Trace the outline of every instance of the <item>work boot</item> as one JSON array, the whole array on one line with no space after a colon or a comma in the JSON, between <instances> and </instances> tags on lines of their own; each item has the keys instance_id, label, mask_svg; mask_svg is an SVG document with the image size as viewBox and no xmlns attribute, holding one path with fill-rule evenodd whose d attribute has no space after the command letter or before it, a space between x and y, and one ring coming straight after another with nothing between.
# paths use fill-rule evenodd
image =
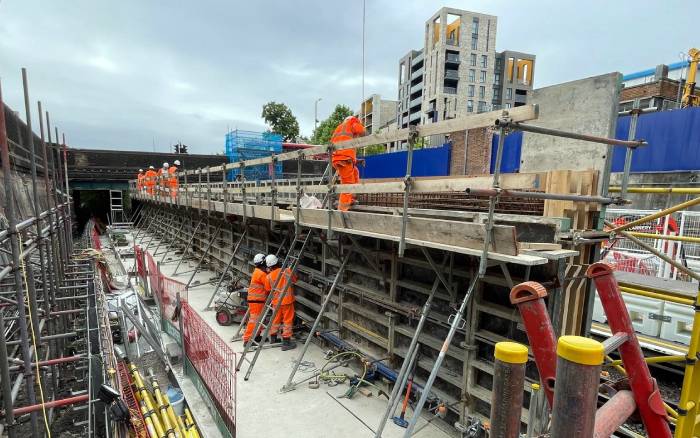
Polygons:
<instances>
[{"instance_id":1,"label":"work boot","mask_svg":"<svg viewBox=\"0 0 700 438\"><path fill-rule=\"evenodd\" d=\"M282 346L280 350L285 351L297 348L296 347L296 343L289 338L286 338L282 340Z\"/></svg>"},{"instance_id":2,"label":"work boot","mask_svg":"<svg viewBox=\"0 0 700 438\"><path fill-rule=\"evenodd\" d=\"M259 335L254 338L254 339L256 343L261 343L262 341L262 337L263 336Z\"/></svg>"}]
</instances>

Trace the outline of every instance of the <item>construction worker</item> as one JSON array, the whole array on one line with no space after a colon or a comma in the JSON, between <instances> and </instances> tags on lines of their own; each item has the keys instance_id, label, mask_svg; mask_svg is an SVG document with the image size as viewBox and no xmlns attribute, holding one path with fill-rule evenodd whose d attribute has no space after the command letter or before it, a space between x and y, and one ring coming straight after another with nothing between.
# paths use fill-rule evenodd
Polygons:
<instances>
[{"instance_id":1,"label":"construction worker","mask_svg":"<svg viewBox=\"0 0 700 438\"><path fill-rule=\"evenodd\" d=\"M177 173L178 167L180 164L180 160L175 160L174 165L169 167L168 170L167 186L169 187L170 191L170 195L172 199L176 198L179 186Z\"/></svg>"},{"instance_id":2,"label":"construction worker","mask_svg":"<svg viewBox=\"0 0 700 438\"><path fill-rule=\"evenodd\" d=\"M296 348L296 344L292 340L292 330L295 314L294 305L295 299L292 285L297 282L297 278L289 268L282 271L282 265L277 256L270 254L265 259L265 263L268 269L268 273L266 277L265 289L269 294L277 281L273 296L272 305L275 307L281 298L281 306L271 325L270 335L273 339L279 332L281 325L282 329L282 350L284 351ZM292 283L287 288L286 286L288 281ZM280 296L286 288L286 291L282 297Z\"/></svg>"},{"instance_id":3,"label":"construction worker","mask_svg":"<svg viewBox=\"0 0 700 438\"><path fill-rule=\"evenodd\" d=\"M144 188L144 177L145 179L144 171L143 169L139 169L136 182L137 192L142 192Z\"/></svg>"},{"instance_id":4,"label":"construction worker","mask_svg":"<svg viewBox=\"0 0 700 438\"><path fill-rule=\"evenodd\" d=\"M357 167L356 149L340 149L333 152L332 159L332 165L339 175L341 184L354 184L359 183L359 171ZM332 136L331 141L334 145L363 136L366 132L364 126L356 116L349 116L336 128ZM355 198L353 194L349 193L341 193L339 197L338 209L342 211L348 211L355 202Z\"/></svg>"},{"instance_id":5,"label":"construction worker","mask_svg":"<svg viewBox=\"0 0 700 438\"><path fill-rule=\"evenodd\" d=\"M167 180L169 164L170 163L164 162L162 166L158 171L157 177L158 190L162 196L167 190L168 186L168 178Z\"/></svg>"},{"instance_id":6,"label":"construction worker","mask_svg":"<svg viewBox=\"0 0 700 438\"><path fill-rule=\"evenodd\" d=\"M145 183L146 188L149 195L154 195L157 175L157 173L151 164L146 172L144 177Z\"/></svg>"},{"instance_id":7,"label":"construction worker","mask_svg":"<svg viewBox=\"0 0 700 438\"><path fill-rule=\"evenodd\" d=\"M253 263L255 267L253 271L247 293L247 300L249 308L249 319L243 336L243 340L246 344L253 335L254 328L263 310L268 293L265 286L266 283L267 271L265 264L265 254L256 254L253 259ZM256 332L255 336L256 338L260 335Z\"/></svg>"}]
</instances>

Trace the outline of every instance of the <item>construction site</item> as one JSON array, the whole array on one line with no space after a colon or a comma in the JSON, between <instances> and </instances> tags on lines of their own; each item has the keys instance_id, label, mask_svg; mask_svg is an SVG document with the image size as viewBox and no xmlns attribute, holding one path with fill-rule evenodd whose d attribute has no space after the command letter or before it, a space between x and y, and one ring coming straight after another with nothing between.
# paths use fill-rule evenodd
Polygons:
<instances>
[{"instance_id":1,"label":"construction site","mask_svg":"<svg viewBox=\"0 0 700 438\"><path fill-rule=\"evenodd\" d=\"M276 133L228 132L225 156L188 154L179 142L175 154L74 149L31 91L28 70L21 68L23 108L6 106L0 82L0 146L3 182L0 204L0 435L9 437L218 438L265 436L326 437L700 437L700 189L697 184L700 138L700 93L695 87L700 51L691 48L678 89L678 107L665 110L627 97L643 74L671 82L669 69L630 75L612 72L532 89L534 57L508 62L528 99L439 118L459 97L421 103L422 118L413 124L412 109L397 102L392 123L379 130L379 99L362 100L361 111L344 119L326 144L285 143ZM443 8L425 24L445 78L444 92L468 80L445 73L452 64L467 68L469 54L454 41L468 24L484 31L486 15L466 24L466 11ZM428 58L427 47L401 61L411 82ZM676 163L685 153L687 167L653 168L673 156ZM445 172L421 173L440 159ZM429 87L422 77L405 89ZM166 160L161 173L147 166ZM485 137L481 159L473 152ZM467 171L482 159L483 171ZM382 154L366 153L379 144Z\"/></svg>"}]
</instances>

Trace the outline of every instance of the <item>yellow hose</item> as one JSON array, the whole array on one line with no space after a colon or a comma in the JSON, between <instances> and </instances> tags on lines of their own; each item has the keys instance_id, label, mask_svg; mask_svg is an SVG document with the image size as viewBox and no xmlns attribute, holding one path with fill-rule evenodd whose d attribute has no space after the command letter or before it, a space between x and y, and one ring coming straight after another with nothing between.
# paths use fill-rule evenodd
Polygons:
<instances>
[{"instance_id":1,"label":"yellow hose","mask_svg":"<svg viewBox=\"0 0 700 438\"><path fill-rule=\"evenodd\" d=\"M148 407L146 401L141 407L144 418L151 422L156 433L156 438L162 438L165 436L164 432L157 415L156 411L150 407Z\"/></svg>"},{"instance_id":2,"label":"yellow hose","mask_svg":"<svg viewBox=\"0 0 700 438\"><path fill-rule=\"evenodd\" d=\"M197 426L193 419L190 411L189 408L185 408L186 423L186 425L189 421L188 428L191 432L191 436L194 438L200 438L200 434Z\"/></svg>"},{"instance_id":3,"label":"yellow hose","mask_svg":"<svg viewBox=\"0 0 700 438\"><path fill-rule=\"evenodd\" d=\"M151 383L158 405L158 409L162 421L166 429L167 435L169 437L179 438L182 437L182 432L180 431L172 408L166 398L160 390L157 380L152 379Z\"/></svg>"},{"instance_id":4,"label":"yellow hose","mask_svg":"<svg viewBox=\"0 0 700 438\"><path fill-rule=\"evenodd\" d=\"M147 415L147 410L145 407L145 405L141 405L141 410L144 417L144 421L146 426L147 432L150 438L160 438L157 434L153 423L150 417L150 415Z\"/></svg>"},{"instance_id":5,"label":"yellow hose","mask_svg":"<svg viewBox=\"0 0 700 438\"><path fill-rule=\"evenodd\" d=\"M146 411L151 418L159 438L161 437L165 437L164 430L161 424L161 421L154 407L155 405L151 395L145 387L142 379L138 370L134 364L129 364L130 370L138 393L140 393L141 402L145 404ZM155 416L151 415L156 412Z\"/></svg>"}]
</instances>

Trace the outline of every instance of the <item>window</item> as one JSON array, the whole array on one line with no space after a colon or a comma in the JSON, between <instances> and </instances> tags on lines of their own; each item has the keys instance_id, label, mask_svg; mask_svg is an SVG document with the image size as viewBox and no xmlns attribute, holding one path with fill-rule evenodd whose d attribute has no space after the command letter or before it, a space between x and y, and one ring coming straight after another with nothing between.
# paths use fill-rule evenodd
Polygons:
<instances>
[{"instance_id":1,"label":"window","mask_svg":"<svg viewBox=\"0 0 700 438\"><path fill-rule=\"evenodd\" d=\"M475 71L474 69L470 69L468 73L468 81L471 82L475 82Z\"/></svg>"},{"instance_id":2,"label":"window","mask_svg":"<svg viewBox=\"0 0 700 438\"><path fill-rule=\"evenodd\" d=\"M513 97L513 89L511 88L507 88L506 91L505 99L508 100L512 99Z\"/></svg>"},{"instance_id":3,"label":"window","mask_svg":"<svg viewBox=\"0 0 700 438\"><path fill-rule=\"evenodd\" d=\"M471 49L473 50L477 50L478 44L478 36L475 34L472 35L471 44Z\"/></svg>"},{"instance_id":4,"label":"window","mask_svg":"<svg viewBox=\"0 0 700 438\"><path fill-rule=\"evenodd\" d=\"M407 75L406 74L406 67L405 63L401 63L400 66L400 83L403 83L405 80Z\"/></svg>"},{"instance_id":5,"label":"window","mask_svg":"<svg viewBox=\"0 0 700 438\"><path fill-rule=\"evenodd\" d=\"M467 103L467 112L472 113L474 109L474 102L472 100L468 100Z\"/></svg>"},{"instance_id":6,"label":"window","mask_svg":"<svg viewBox=\"0 0 700 438\"><path fill-rule=\"evenodd\" d=\"M485 86L480 86L479 89L479 98L483 99L484 97L485 99Z\"/></svg>"},{"instance_id":7,"label":"window","mask_svg":"<svg viewBox=\"0 0 700 438\"><path fill-rule=\"evenodd\" d=\"M486 106L486 102L484 101L479 101L478 104L478 111L476 112L482 113L480 112L484 112L487 110Z\"/></svg>"},{"instance_id":8,"label":"window","mask_svg":"<svg viewBox=\"0 0 700 438\"><path fill-rule=\"evenodd\" d=\"M494 83L496 84L500 84L501 80L501 74L499 73L495 73L494 76Z\"/></svg>"},{"instance_id":9,"label":"window","mask_svg":"<svg viewBox=\"0 0 700 438\"><path fill-rule=\"evenodd\" d=\"M473 85L469 85L468 88L468 97L474 97L475 93L475 86Z\"/></svg>"},{"instance_id":10,"label":"window","mask_svg":"<svg viewBox=\"0 0 700 438\"><path fill-rule=\"evenodd\" d=\"M486 81L486 71L480 71L480 75L479 80L480 83L485 83Z\"/></svg>"},{"instance_id":11,"label":"window","mask_svg":"<svg viewBox=\"0 0 700 438\"><path fill-rule=\"evenodd\" d=\"M477 55L473 53L470 56L470 65L475 67L477 64Z\"/></svg>"},{"instance_id":12,"label":"window","mask_svg":"<svg viewBox=\"0 0 700 438\"><path fill-rule=\"evenodd\" d=\"M481 68L487 68L487 55L481 55Z\"/></svg>"},{"instance_id":13,"label":"window","mask_svg":"<svg viewBox=\"0 0 700 438\"><path fill-rule=\"evenodd\" d=\"M472 34L478 34L479 28L479 18L477 17L473 17L472 24Z\"/></svg>"},{"instance_id":14,"label":"window","mask_svg":"<svg viewBox=\"0 0 700 438\"><path fill-rule=\"evenodd\" d=\"M510 109L511 107L511 103L506 103L505 106L506 109Z\"/></svg>"}]
</instances>

